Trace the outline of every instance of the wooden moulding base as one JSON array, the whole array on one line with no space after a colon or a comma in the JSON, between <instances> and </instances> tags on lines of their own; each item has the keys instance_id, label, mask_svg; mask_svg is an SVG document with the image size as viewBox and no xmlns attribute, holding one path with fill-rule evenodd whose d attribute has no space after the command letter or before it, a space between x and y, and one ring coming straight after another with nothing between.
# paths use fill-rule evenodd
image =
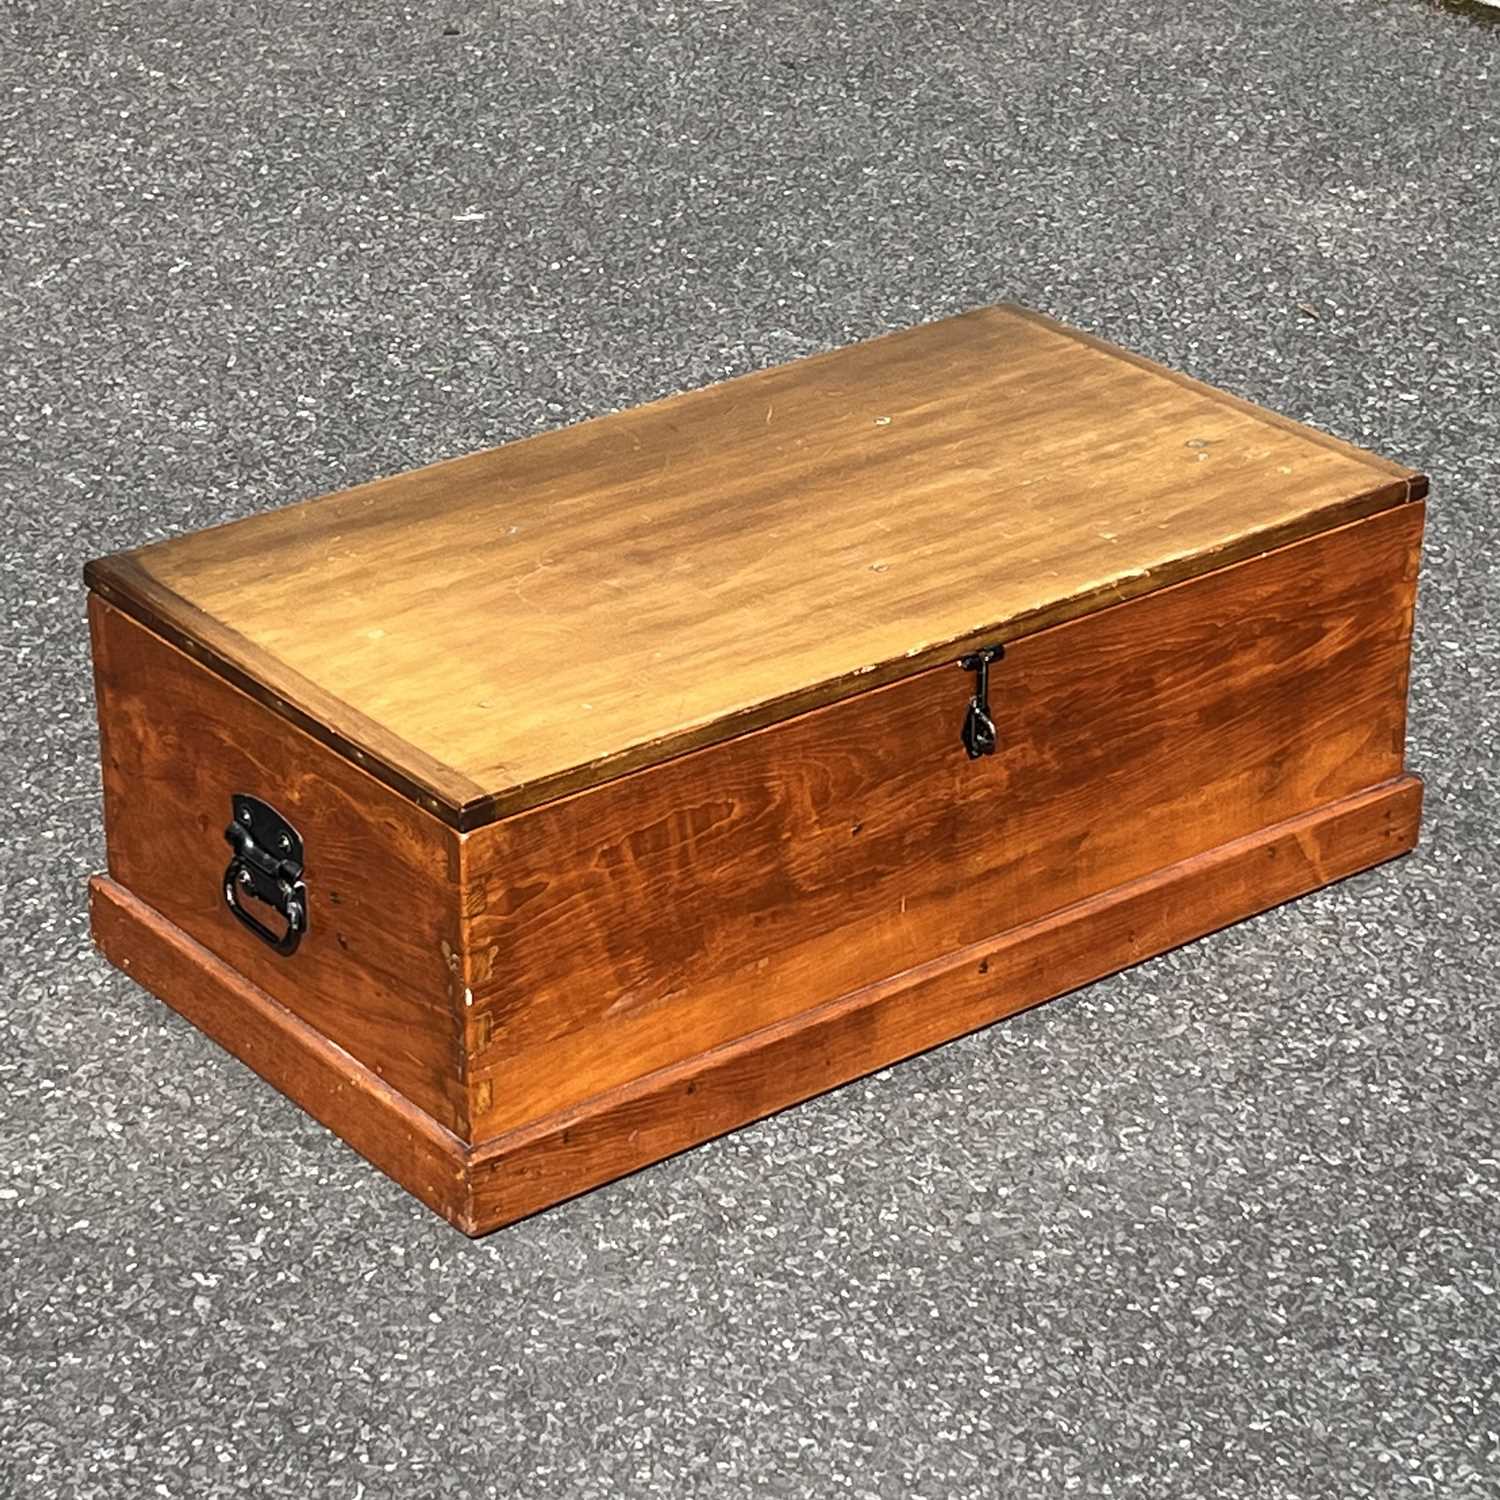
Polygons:
<instances>
[{"instance_id":1,"label":"wooden moulding base","mask_svg":"<svg viewBox=\"0 0 1500 1500\"><path fill-rule=\"evenodd\" d=\"M105 955L466 1234L483 1234L708 1139L1404 852L1416 843L1422 796L1420 779L1407 775L1224 845L814 1008L488 1141L469 1146L111 879L96 876L91 883L92 931Z\"/></svg>"}]
</instances>

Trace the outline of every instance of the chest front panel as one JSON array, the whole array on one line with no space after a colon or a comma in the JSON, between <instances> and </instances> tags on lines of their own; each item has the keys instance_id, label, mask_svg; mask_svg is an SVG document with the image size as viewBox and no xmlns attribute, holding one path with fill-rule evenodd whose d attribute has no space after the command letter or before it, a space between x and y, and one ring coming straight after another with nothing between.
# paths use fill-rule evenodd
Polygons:
<instances>
[{"instance_id":1,"label":"chest front panel","mask_svg":"<svg viewBox=\"0 0 1500 1500\"><path fill-rule=\"evenodd\" d=\"M631 1079L1263 827L1399 775L1402 765L1407 659L1423 507L1411 504L1012 643L990 672L990 706L999 732L996 754L970 761L958 737L974 678L952 664L497 823L464 838L471 1111L477 1140Z\"/></svg>"}]
</instances>

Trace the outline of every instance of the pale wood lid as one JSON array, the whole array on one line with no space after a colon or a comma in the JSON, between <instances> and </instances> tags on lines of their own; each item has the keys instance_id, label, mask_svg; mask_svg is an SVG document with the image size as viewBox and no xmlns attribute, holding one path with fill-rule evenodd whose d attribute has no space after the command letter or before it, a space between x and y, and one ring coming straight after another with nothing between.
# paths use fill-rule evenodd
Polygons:
<instances>
[{"instance_id":1,"label":"pale wood lid","mask_svg":"<svg viewBox=\"0 0 1500 1500\"><path fill-rule=\"evenodd\" d=\"M1423 477L1018 308L996 306L89 564L89 584L456 826L464 828L957 657L966 647L1021 635L1424 494Z\"/></svg>"}]
</instances>

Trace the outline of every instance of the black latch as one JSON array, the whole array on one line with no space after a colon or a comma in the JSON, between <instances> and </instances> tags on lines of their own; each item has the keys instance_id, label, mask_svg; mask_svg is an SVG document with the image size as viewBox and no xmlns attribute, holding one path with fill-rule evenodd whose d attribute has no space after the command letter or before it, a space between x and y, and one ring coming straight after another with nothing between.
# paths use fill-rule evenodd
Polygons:
<instances>
[{"instance_id":1,"label":"black latch","mask_svg":"<svg viewBox=\"0 0 1500 1500\"><path fill-rule=\"evenodd\" d=\"M975 691L970 701L963 725L961 739L970 759L993 754L997 743L997 730L989 710L988 684L990 664L1004 656L1004 646L997 643L962 657L959 662L961 669L977 673Z\"/></svg>"},{"instance_id":2,"label":"black latch","mask_svg":"<svg viewBox=\"0 0 1500 1500\"><path fill-rule=\"evenodd\" d=\"M245 794L233 794L233 820L224 834L234 853L223 877L224 900L235 917L283 956L293 953L307 927L307 892L303 880L303 843L295 828L273 808L261 800ZM240 903L242 895L251 895L278 911L286 920L286 930L279 934L259 920Z\"/></svg>"}]
</instances>

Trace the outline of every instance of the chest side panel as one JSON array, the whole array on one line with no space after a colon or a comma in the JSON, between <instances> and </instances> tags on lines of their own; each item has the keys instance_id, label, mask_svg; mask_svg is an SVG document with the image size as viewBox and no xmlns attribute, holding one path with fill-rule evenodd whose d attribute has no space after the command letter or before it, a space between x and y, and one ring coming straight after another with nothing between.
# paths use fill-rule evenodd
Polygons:
<instances>
[{"instance_id":1,"label":"chest side panel","mask_svg":"<svg viewBox=\"0 0 1500 1500\"><path fill-rule=\"evenodd\" d=\"M465 1125L456 834L111 606L92 597L90 613L101 736L108 862L112 877L184 933L361 1062L450 1130L461 1133ZM237 792L265 800L291 823L304 842L310 926L293 954L283 957L233 919L224 902L223 877L232 851L223 837ZM284 925L270 908L246 901L269 928Z\"/></svg>"},{"instance_id":2,"label":"chest side panel","mask_svg":"<svg viewBox=\"0 0 1500 1500\"><path fill-rule=\"evenodd\" d=\"M472 1137L478 1141L833 998L1398 775L1403 765L1406 682L1422 505L1412 503L1014 642L992 671L989 694L1000 737L996 755L970 762L958 737L973 678L951 664L504 820L464 837Z\"/></svg>"}]
</instances>

